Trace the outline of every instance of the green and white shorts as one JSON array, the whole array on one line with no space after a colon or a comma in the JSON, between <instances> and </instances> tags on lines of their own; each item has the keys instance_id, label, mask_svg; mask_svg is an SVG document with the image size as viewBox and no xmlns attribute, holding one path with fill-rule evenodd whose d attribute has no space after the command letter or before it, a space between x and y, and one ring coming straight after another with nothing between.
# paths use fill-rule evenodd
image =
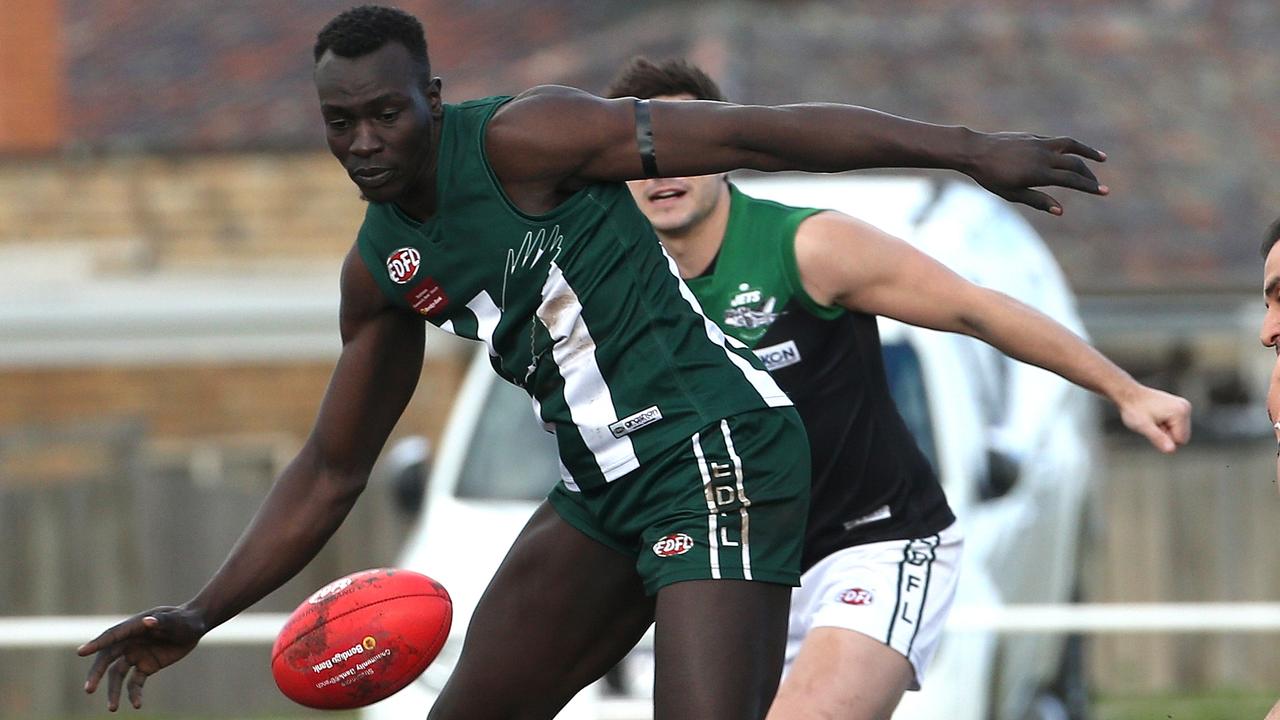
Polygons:
<instances>
[{"instance_id":1,"label":"green and white shorts","mask_svg":"<svg viewBox=\"0 0 1280 720\"><path fill-rule=\"evenodd\" d=\"M573 491L559 482L547 500L565 521L590 537L634 558L649 595L674 582L709 579L736 579L798 586L801 554L809 501L810 479L810 453L803 425L793 407L757 410L717 421L638 469L599 488Z\"/></svg>"}]
</instances>

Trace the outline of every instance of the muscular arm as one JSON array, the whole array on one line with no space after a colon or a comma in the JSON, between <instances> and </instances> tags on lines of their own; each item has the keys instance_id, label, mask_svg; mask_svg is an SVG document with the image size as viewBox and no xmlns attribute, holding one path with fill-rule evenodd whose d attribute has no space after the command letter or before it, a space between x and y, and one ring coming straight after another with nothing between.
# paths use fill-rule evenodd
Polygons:
<instances>
[{"instance_id":1,"label":"muscular arm","mask_svg":"<svg viewBox=\"0 0 1280 720\"><path fill-rule=\"evenodd\" d=\"M987 342L1010 357L1054 372L1075 384L1102 395L1116 404L1127 427L1147 437L1161 451L1172 452L1189 438L1189 405L1184 399L1143 386L1091 346L1051 318L1006 295L970 283L915 248L864 223L837 213L820 213L802 223L796 235L796 258L805 291L818 303L889 317L917 326L969 335Z\"/></svg>"},{"instance_id":2,"label":"muscular arm","mask_svg":"<svg viewBox=\"0 0 1280 720\"><path fill-rule=\"evenodd\" d=\"M1016 133L979 133L962 127L933 125L851 105L813 103L768 107L701 101L650 101L656 160L661 175L674 177L710 174L743 168L773 171L835 172L877 167L941 168L962 171L999 196L1047 211L1061 212L1056 200L1030 187L1056 186L1105 195L1083 158L1102 161L1103 154L1069 138L1042 138ZM590 182L631 180L644 177L636 140L633 98L607 100L567 87L547 86L532 89L501 108L491 123L487 139L491 164L508 189L552 186L562 195Z\"/></svg>"},{"instance_id":3,"label":"muscular arm","mask_svg":"<svg viewBox=\"0 0 1280 720\"><path fill-rule=\"evenodd\" d=\"M199 612L210 629L230 618L275 589L301 570L319 551L344 520L366 484L372 466L415 389L422 367L424 328L421 320L386 304L354 248L345 261L342 276L341 328L343 348L311 433L299 454L275 481L264 502L221 568L188 606Z\"/></svg>"},{"instance_id":4,"label":"muscular arm","mask_svg":"<svg viewBox=\"0 0 1280 720\"><path fill-rule=\"evenodd\" d=\"M141 707L145 679L187 655L207 631L229 619L290 579L317 554L348 514L365 485L372 465L412 394L421 371L425 335L422 320L388 306L353 247L342 271L341 333L344 345L312 432L300 452L276 480L250 524L216 574L193 599L181 607L158 607L135 615L110 628L78 649L78 655L95 655L84 688L92 694L105 675L108 682L108 709L117 710L124 686L134 707Z\"/></svg>"}]
</instances>

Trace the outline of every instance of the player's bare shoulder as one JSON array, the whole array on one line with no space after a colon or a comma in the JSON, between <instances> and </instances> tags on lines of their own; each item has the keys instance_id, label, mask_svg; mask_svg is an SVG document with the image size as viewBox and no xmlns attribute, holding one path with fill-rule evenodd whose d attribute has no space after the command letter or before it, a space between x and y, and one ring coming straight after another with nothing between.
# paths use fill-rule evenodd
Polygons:
<instances>
[{"instance_id":1,"label":"player's bare shoulder","mask_svg":"<svg viewBox=\"0 0 1280 720\"><path fill-rule=\"evenodd\" d=\"M344 342L350 340L364 324L383 313L395 309L380 288L360 253L358 244L353 244L344 260L340 274L340 330Z\"/></svg>"},{"instance_id":2,"label":"player's bare shoulder","mask_svg":"<svg viewBox=\"0 0 1280 720\"><path fill-rule=\"evenodd\" d=\"M872 254L876 246L889 237L869 223L837 211L828 210L809 216L800 223L795 234L795 256L798 273L806 291L817 301L824 304L831 304L844 294L849 285L857 281L856 275L875 259Z\"/></svg>"}]
</instances>

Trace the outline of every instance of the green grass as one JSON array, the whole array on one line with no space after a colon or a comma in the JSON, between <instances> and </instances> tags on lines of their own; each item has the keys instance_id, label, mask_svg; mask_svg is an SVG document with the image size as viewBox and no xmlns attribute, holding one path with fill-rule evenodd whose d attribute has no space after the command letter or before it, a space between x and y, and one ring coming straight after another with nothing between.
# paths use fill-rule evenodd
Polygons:
<instances>
[{"instance_id":1,"label":"green grass","mask_svg":"<svg viewBox=\"0 0 1280 720\"><path fill-rule=\"evenodd\" d=\"M1266 696L1253 692L1227 690L1193 695L1169 694L1127 697L1116 696L1097 699L1094 705L1094 720L1261 720L1280 696L1279 688L1275 696Z\"/></svg>"}]
</instances>

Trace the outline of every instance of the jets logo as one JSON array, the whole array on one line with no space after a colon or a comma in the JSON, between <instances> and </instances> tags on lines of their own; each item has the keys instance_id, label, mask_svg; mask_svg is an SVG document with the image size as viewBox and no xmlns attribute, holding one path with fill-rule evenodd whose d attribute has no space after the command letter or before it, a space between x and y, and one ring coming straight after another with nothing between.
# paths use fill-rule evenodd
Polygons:
<instances>
[{"instance_id":1,"label":"jets logo","mask_svg":"<svg viewBox=\"0 0 1280 720\"><path fill-rule=\"evenodd\" d=\"M748 330L767 328L776 320L780 313L774 311L778 300L772 296L766 298L763 291L745 282L738 285L738 292L731 300L724 314L724 323L728 326Z\"/></svg>"},{"instance_id":2,"label":"jets logo","mask_svg":"<svg viewBox=\"0 0 1280 720\"><path fill-rule=\"evenodd\" d=\"M395 251L388 257L386 263L388 274L392 281L398 284L404 284L410 281L416 274L420 266L421 257L419 251L409 246Z\"/></svg>"}]
</instances>

